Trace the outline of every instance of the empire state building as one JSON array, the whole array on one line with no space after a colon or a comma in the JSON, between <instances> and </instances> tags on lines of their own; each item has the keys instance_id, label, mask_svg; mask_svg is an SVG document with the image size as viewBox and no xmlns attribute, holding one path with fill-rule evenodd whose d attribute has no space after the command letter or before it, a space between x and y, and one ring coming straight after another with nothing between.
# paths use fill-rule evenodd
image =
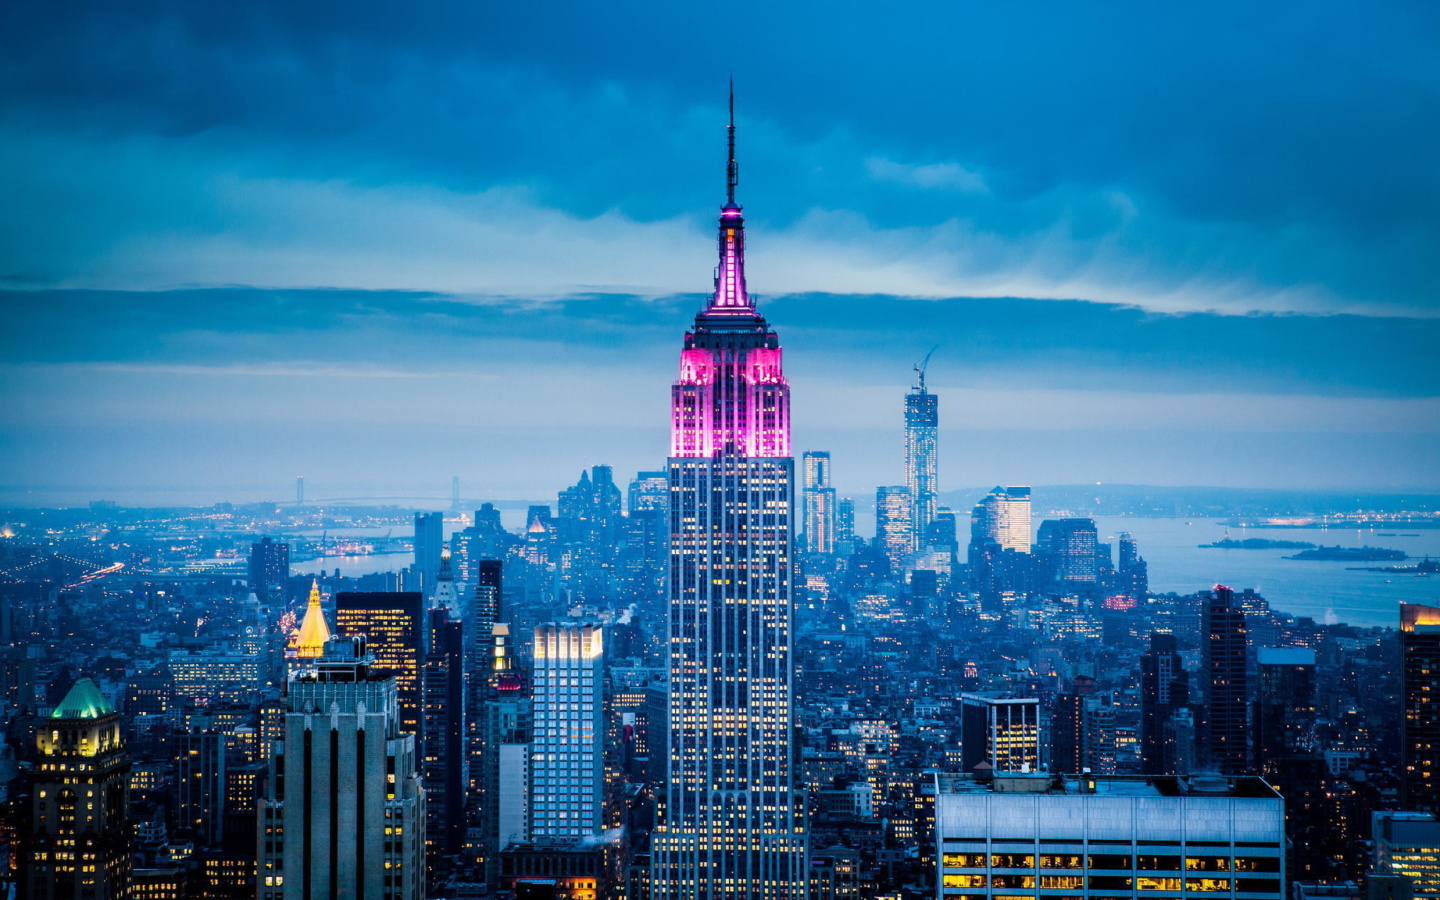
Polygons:
<instances>
[{"instance_id":1,"label":"empire state building","mask_svg":"<svg viewBox=\"0 0 1440 900\"><path fill-rule=\"evenodd\" d=\"M685 337L678 378L672 389L672 442L670 456L669 773L663 816L652 837L652 897L673 900L724 898L803 900L806 896L806 840L801 799L793 787L793 749L791 558L794 470L790 446L789 395L778 338L750 301L745 283L743 215L734 198L737 181L732 94L726 203L719 217L719 260L714 294Z\"/></svg>"}]
</instances>

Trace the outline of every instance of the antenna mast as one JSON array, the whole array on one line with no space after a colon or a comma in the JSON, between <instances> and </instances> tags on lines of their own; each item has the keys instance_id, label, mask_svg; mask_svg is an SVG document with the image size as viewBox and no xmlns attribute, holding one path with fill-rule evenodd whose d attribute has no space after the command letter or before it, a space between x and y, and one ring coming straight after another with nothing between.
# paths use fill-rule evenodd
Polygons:
<instances>
[{"instance_id":1,"label":"antenna mast","mask_svg":"<svg viewBox=\"0 0 1440 900\"><path fill-rule=\"evenodd\" d=\"M735 206L735 194L738 183L738 168L735 151L735 132L733 76L731 76L729 87L729 123L727 128L728 136L727 189L727 205Z\"/></svg>"}]
</instances>

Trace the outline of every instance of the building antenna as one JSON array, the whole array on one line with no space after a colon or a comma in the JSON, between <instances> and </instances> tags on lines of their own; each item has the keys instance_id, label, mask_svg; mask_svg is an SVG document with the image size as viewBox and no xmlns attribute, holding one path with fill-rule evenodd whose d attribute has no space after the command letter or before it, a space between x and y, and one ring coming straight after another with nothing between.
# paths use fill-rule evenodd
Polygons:
<instances>
[{"instance_id":1,"label":"building antenna","mask_svg":"<svg viewBox=\"0 0 1440 900\"><path fill-rule=\"evenodd\" d=\"M933 355L940 346L935 344L919 363L913 367L916 377L915 389L923 393L926 392L925 375L928 363Z\"/></svg>"},{"instance_id":2,"label":"building antenna","mask_svg":"<svg viewBox=\"0 0 1440 900\"><path fill-rule=\"evenodd\" d=\"M727 187L727 205L735 206L735 194L738 183L738 165L736 159L735 146L734 87L732 74L729 84L729 123L727 128L728 138Z\"/></svg>"}]
</instances>

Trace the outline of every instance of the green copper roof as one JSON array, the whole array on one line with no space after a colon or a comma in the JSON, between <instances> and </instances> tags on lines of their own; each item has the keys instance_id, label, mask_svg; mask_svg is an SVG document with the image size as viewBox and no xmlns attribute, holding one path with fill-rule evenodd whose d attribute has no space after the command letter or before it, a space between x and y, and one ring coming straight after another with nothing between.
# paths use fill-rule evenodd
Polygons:
<instances>
[{"instance_id":1,"label":"green copper roof","mask_svg":"<svg viewBox=\"0 0 1440 900\"><path fill-rule=\"evenodd\" d=\"M51 717L55 719L96 719L116 712L92 680L88 678L80 678L72 687L61 702L52 713Z\"/></svg>"}]
</instances>

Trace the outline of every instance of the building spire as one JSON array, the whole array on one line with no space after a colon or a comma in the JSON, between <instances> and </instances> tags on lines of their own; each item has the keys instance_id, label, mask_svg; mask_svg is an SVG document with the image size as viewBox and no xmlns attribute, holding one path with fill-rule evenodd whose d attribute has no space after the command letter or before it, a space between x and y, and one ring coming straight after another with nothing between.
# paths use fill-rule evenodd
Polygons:
<instances>
[{"instance_id":1,"label":"building spire","mask_svg":"<svg viewBox=\"0 0 1440 900\"><path fill-rule=\"evenodd\" d=\"M719 222L719 264L716 270L715 292L705 312L706 315L729 315L754 316L756 312L749 298L745 283L743 217L741 207L736 203L735 195L738 184L738 166L735 151L734 92L732 76L729 93L729 121L727 127L727 201L722 210Z\"/></svg>"},{"instance_id":2,"label":"building spire","mask_svg":"<svg viewBox=\"0 0 1440 900\"><path fill-rule=\"evenodd\" d=\"M732 74L729 84L729 121L727 129L728 145L727 180L727 208L735 206L735 194L738 183L738 167L736 159L735 146L734 89L733 78Z\"/></svg>"}]
</instances>

